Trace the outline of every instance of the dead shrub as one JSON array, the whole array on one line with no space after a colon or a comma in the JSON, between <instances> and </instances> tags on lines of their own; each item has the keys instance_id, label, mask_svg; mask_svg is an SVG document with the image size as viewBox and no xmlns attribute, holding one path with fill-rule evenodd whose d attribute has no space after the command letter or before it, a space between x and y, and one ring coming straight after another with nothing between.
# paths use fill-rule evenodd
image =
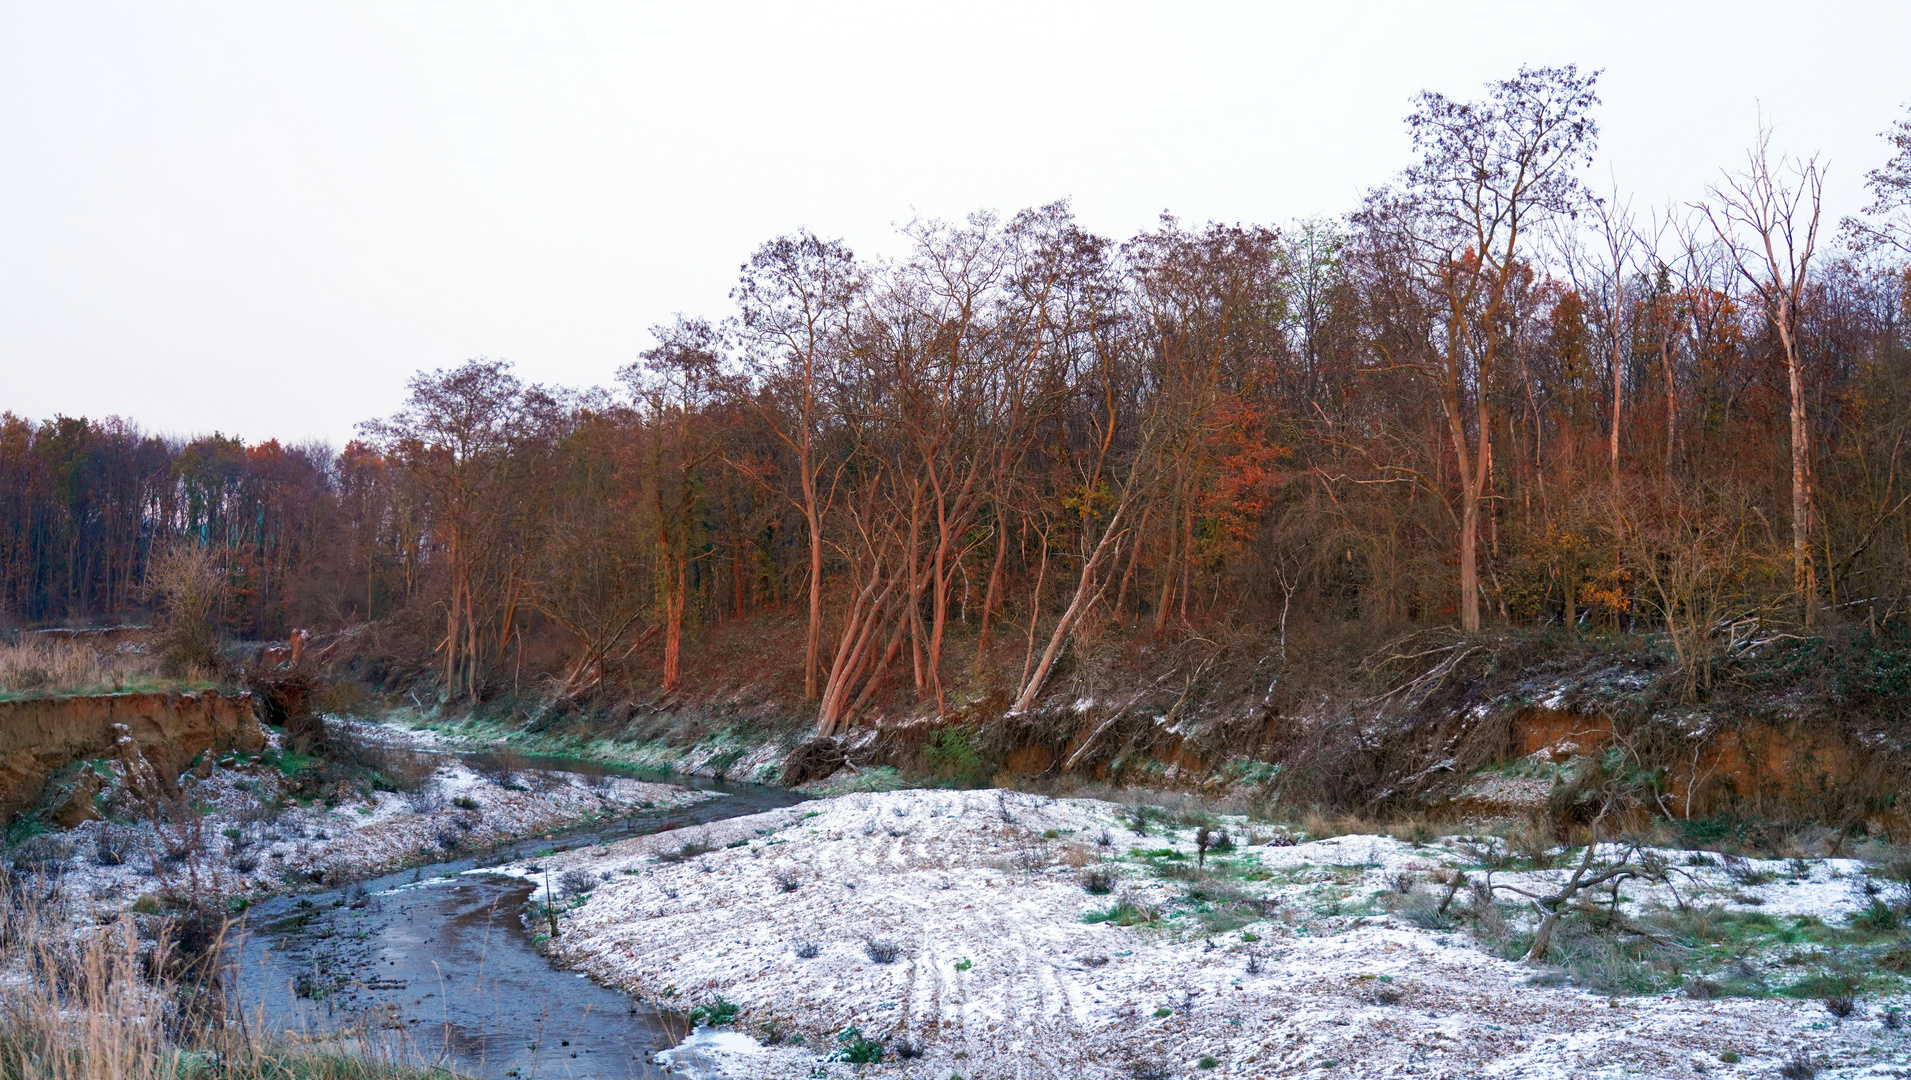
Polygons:
<instances>
[{"instance_id":1,"label":"dead shrub","mask_svg":"<svg viewBox=\"0 0 1911 1080\"><path fill-rule=\"evenodd\" d=\"M220 638L216 614L228 590L226 568L220 551L211 545L183 539L149 559L145 584L159 611L154 644L164 674L176 676L224 671L225 664L219 649Z\"/></svg>"},{"instance_id":2,"label":"dead shrub","mask_svg":"<svg viewBox=\"0 0 1911 1080\"><path fill-rule=\"evenodd\" d=\"M873 936L864 936L863 941L865 953L872 962L885 965L892 963L902 955L901 946L894 941Z\"/></svg>"},{"instance_id":3,"label":"dead shrub","mask_svg":"<svg viewBox=\"0 0 1911 1080\"><path fill-rule=\"evenodd\" d=\"M847 760L844 749L832 739L819 738L797 745L785 759L782 780L783 786L792 787L828 778L843 767Z\"/></svg>"}]
</instances>

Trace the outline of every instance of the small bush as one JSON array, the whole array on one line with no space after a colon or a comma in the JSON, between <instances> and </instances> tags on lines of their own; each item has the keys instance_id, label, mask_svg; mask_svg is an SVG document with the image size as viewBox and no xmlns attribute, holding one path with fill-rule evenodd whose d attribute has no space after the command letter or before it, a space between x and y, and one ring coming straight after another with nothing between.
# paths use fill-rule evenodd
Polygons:
<instances>
[{"instance_id":1,"label":"small bush","mask_svg":"<svg viewBox=\"0 0 1911 1080\"><path fill-rule=\"evenodd\" d=\"M1683 993L1689 998L1697 1000L1713 1000L1724 996L1726 991L1719 983L1705 978L1693 977L1688 980L1683 988Z\"/></svg>"},{"instance_id":2,"label":"small bush","mask_svg":"<svg viewBox=\"0 0 1911 1080\"><path fill-rule=\"evenodd\" d=\"M1725 871L1729 878L1742 887L1754 887L1769 883L1774 876L1769 872L1754 866L1745 857L1734 855L1723 855Z\"/></svg>"},{"instance_id":3,"label":"small bush","mask_svg":"<svg viewBox=\"0 0 1911 1080\"><path fill-rule=\"evenodd\" d=\"M779 892L788 893L796 891L801 887L802 879L796 871L791 869L780 869L772 875L772 879Z\"/></svg>"},{"instance_id":4,"label":"small bush","mask_svg":"<svg viewBox=\"0 0 1911 1080\"><path fill-rule=\"evenodd\" d=\"M967 780L979 779L988 773L988 765L974 747L964 733L954 728L943 728L934 733L930 738L924 752L925 762L930 771L944 778Z\"/></svg>"},{"instance_id":5,"label":"small bush","mask_svg":"<svg viewBox=\"0 0 1911 1080\"><path fill-rule=\"evenodd\" d=\"M924 1055L924 1048L916 1041L906 1036L901 1036L893 1040L889 1045L889 1049L894 1052L898 1059L907 1060L919 1058Z\"/></svg>"},{"instance_id":6,"label":"small bush","mask_svg":"<svg viewBox=\"0 0 1911 1080\"><path fill-rule=\"evenodd\" d=\"M1802 1054L1794 1056L1779 1068L1779 1076L1787 1080L1813 1080L1817 1074L1817 1067L1810 1059Z\"/></svg>"},{"instance_id":7,"label":"small bush","mask_svg":"<svg viewBox=\"0 0 1911 1080\"><path fill-rule=\"evenodd\" d=\"M559 883L565 895L580 895L589 893L601 882L596 874L582 869L574 869L566 872L561 876Z\"/></svg>"},{"instance_id":8,"label":"small bush","mask_svg":"<svg viewBox=\"0 0 1911 1080\"><path fill-rule=\"evenodd\" d=\"M1441 899L1426 890L1415 890L1405 897L1397 910L1397 914L1412 925L1425 929L1439 931L1451 930L1455 924L1454 920L1442 907Z\"/></svg>"},{"instance_id":9,"label":"small bush","mask_svg":"<svg viewBox=\"0 0 1911 1080\"><path fill-rule=\"evenodd\" d=\"M814 941L806 939L800 939L792 943L793 954L800 959L811 959L819 955L820 947Z\"/></svg>"},{"instance_id":10,"label":"small bush","mask_svg":"<svg viewBox=\"0 0 1911 1080\"><path fill-rule=\"evenodd\" d=\"M1114 874L1105 867L1098 866L1089 868L1082 873L1080 880L1083 888L1092 895L1106 895L1114 889Z\"/></svg>"},{"instance_id":11,"label":"small bush","mask_svg":"<svg viewBox=\"0 0 1911 1080\"><path fill-rule=\"evenodd\" d=\"M1848 1018L1856 1011L1856 1003L1852 996L1845 994L1839 994L1825 999L1824 1004L1827 1011L1840 1020Z\"/></svg>"},{"instance_id":12,"label":"small bush","mask_svg":"<svg viewBox=\"0 0 1911 1080\"><path fill-rule=\"evenodd\" d=\"M469 795L460 795L451 800L453 806L463 810L474 811L481 809L477 799Z\"/></svg>"},{"instance_id":13,"label":"small bush","mask_svg":"<svg viewBox=\"0 0 1911 1080\"><path fill-rule=\"evenodd\" d=\"M46 834L28 838L12 851L12 864L15 871L44 873L63 871L74 853L73 845L62 837Z\"/></svg>"},{"instance_id":14,"label":"small bush","mask_svg":"<svg viewBox=\"0 0 1911 1080\"><path fill-rule=\"evenodd\" d=\"M1853 929L1875 933L1890 933L1896 931L1900 925L1899 915L1880 899L1874 897L1866 907L1851 918L1850 925Z\"/></svg>"},{"instance_id":15,"label":"small bush","mask_svg":"<svg viewBox=\"0 0 1911 1080\"><path fill-rule=\"evenodd\" d=\"M1088 923L1108 923L1119 926L1152 925L1160 920L1160 913L1154 908L1144 904L1132 897L1125 897L1107 909L1088 913L1082 917L1082 921Z\"/></svg>"},{"instance_id":16,"label":"small bush","mask_svg":"<svg viewBox=\"0 0 1911 1080\"><path fill-rule=\"evenodd\" d=\"M1158 1060L1142 1058L1130 1061L1127 1067L1129 1080L1170 1080L1175 1071L1166 1063Z\"/></svg>"},{"instance_id":17,"label":"small bush","mask_svg":"<svg viewBox=\"0 0 1911 1080\"><path fill-rule=\"evenodd\" d=\"M108 825L97 832L94 838L94 862L96 866L107 867L124 865L137 853L145 848L145 836L141 831L127 826Z\"/></svg>"},{"instance_id":18,"label":"small bush","mask_svg":"<svg viewBox=\"0 0 1911 1080\"><path fill-rule=\"evenodd\" d=\"M715 850L713 846L698 840L686 840L676 851L661 853L657 856L658 861L666 863L680 863L700 856Z\"/></svg>"},{"instance_id":19,"label":"small bush","mask_svg":"<svg viewBox=\"0 0 1911 1080\"><path fill-rule=\"evenodd\" d=\"M882 1061L885 1049L881 1043L865 1037L858 1027L846 1028L838 1037L839 1047L832 1060L855 1064L876 1064Z\"/></svg>"},{"instance_id":20,"label":"small bush","mask_svg":"<svg viewBox=\"0 0 1911 1080\"><path fill-rule=\"evenodd\" d=\"M740 1011L738 1005L727 1001L720 996L716 996L710 1002L692 1009L688 1015L693 1023L702 1024L712 1027L728 1024L734 1021Z\"/></svg>"},{"instance_id":21,"label":"small bush","mask_svg":"<svg viewBox=\"0 0 1911 1080\"><path fill-rule=\"evenodd\" d=\"M866 935L863 940L866 954L871 961L880 964L890 964L901 956L901 947L893 941Z\"/></svg>"},{"instance_id":22,"label":"small bush","mask_svg":"<svg viewBox=\"0 0 1911 1080\"><path fill-rule=\"evenodd\" d=\"M1399 1005L1407 996L1404 987L1386 977L1360 980L1359 990L1356 996L1369 1004L1385 1006Z\"/></svg>"},{"instance_id":23,"label":"small bush","mask_svg":"<svg viewBox=\"0 0 1911 1080\"><path fill-rule=\"evenodd\" d=\"M1148 827L1149 823L1149 808L1141 804L1135 804L1128 809L1127 818L1130 830L1136 835L1145 837L1149 835Z\"/></svg>"},{"instance_id":24,"label":"small bush","mask_svg":"<svg viewBox=\"0 0 1911 1080\"><path fill-rule=\"evenodd\" d=\"M405 799L407 806L412 812L421 816L433 815L443 810L445 803L441 792L431 787L421 787L408 793Z\"/></svg>"}]
</instances>

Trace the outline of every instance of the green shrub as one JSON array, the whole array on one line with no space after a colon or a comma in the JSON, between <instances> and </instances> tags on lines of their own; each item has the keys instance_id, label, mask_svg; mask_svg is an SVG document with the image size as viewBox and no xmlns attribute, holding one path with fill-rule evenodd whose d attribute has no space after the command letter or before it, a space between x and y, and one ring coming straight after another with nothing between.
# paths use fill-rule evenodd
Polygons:
<instances>
[{"instance_id":1,"label":"green shrub","mask_svg":"<svg viewBox=\"0 0 1911 1080\"><path fill-rule=\"evenodd\" d=\"M831 1056L832 1060L855 1064L876 1064L882 1061L885 1049L881 1043L865 1037L858 1027L851 1026L838 1035L839 1049Z\"/></svg>"},{"instance_id":2,"label":"green shrub","mask_svg":"<svg viewBox=\"0 0 1911 1080\"><path fill-rule=\"evenodd\" d=\"M948 779L972 779L984 776L991 770L964 733L952 727L945 727L935 732L930 738L924 752L926 766L930 772Z\"/></svg>"},{"instance_id":3,"label":"green shrub","mask_svg":"<svg viewBox=\"0 0 1911 1080\"><path fill-rule=\"evenodd\" d=\"M1891 933L1899 928L1900 920L1896 912L1880 899L1874 897L1865 909L1855 914L1850 921L1851 928L1872 933Z\"/></svg>"},{"instance_id":4,"label":"green shrub","mask_svg":"<svg viewBox=\"0 0 1911 1080\"><path fill-rule=\"evenodd\" d=\"M716 996L708 1003L692 1009L689 1015L692 1022L714 1027L732 1023L740 1011L738 1005L727 1001L720 996Z\"/></svg>"},{"instance_id":5,"label":"green shrub","mask_svg":"<svg viewBox=\"0 0 1911 1080\"><path fill-rule=\"evenodd\" d=\"M1123 900L1104 910L1091 912L1082 916L1082 921L1088 923L1109 923L1120 926L1152 925L1160 920L1159 912L1155 909L1138 903L1132 900Z\"/></svg>"}]
</instances>

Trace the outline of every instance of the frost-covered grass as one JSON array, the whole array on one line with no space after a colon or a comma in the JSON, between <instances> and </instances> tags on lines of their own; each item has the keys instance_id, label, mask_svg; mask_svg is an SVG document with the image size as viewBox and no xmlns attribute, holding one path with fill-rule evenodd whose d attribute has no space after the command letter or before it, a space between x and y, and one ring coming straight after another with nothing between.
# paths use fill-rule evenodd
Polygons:
<instances>
[{"instance_id":1,"label":"frost-covered grass","mask_svg":"<svg viewBox=\"0 0 1911 1080\"><path fill-rule=\"evenodd\" d=\"M444 717L400 712L387 717L389 723L404 727L419 741L446 749L474 751L506 750L522 754L572 758L661 773L719 775L741 782L778 783L789 744L732 728L720 729L691 744L678 746L661 740L635 742L586 734L537 732L499 719L472 716Z\"/></svg>"},{"instance_id":2,"label":"frost-covered grass","mask_svg":"<svg viewBox=\"0 0 1911 1080\"><path fill-rule=\"evenodd\" d=\"M33 838L7 852L17 872L34 874L66 899L102 916L186 890L213 889L238 906L268 895L329 886L407 866L483 851L504 841L651 808L671 808L710 797L670 785L559 772L478 772L459 760L419 758L424 774L405 792L369 790L329 799L298 795L297 778L316 761L284 751L275 738L261 755L207 759L178 779L179 798L152 805L129 796L124 763L108 760L90 764L108 778L95 802L108 816Z\"/></svg>"},{"instance_id":3,"label":"frost-covered grass","mask_svg":"<svg viewBox=\"0 0 1911 1080\"><path fill-rule=\"evenodd\" d=\"M697 1039L676 1060L699 1056L737 1076L787 1075L1131 1077L1159 1065L1167 1075L1199 1074L1285 1076L1331 1067L1333 1075L1686 1075L1699 1064L1716 1076L1763 1075L1802 1050L1845 1068L1905 1058L1904 1037L1881 1026L1885 1006L1903 1004L1899 976L1868 974L1898 947L1897 930L1865 926L1867 867L1854 859L1680 866L1663 883L1631 879L1563 922L1549 966L1510 961L1536 920L1509 899L1476 902L1470 887L1438 910L1453 874L1536 887L1568 872L1512 862L1490 871L1479 859L1505 843L1490 837L1407 840L1358 833L1319 839L1230 816L1153 815L1138 834L1132 810L1114 803L991 791L900 791L841 795L783 810L539 860L543 872L588 868L602 883L561 916L556 954L599 979L687 1011L721 1000L739 1009L732 1028L755 1039ZM892 1049L861 1072L839 1059L848 1029ZM1837 1018L1823 1004L1850 989L1857 995L1851 1017ZM873 961L870 940L896 945L894 962ZM1105 895L1084 886L1093 870L1107 873ZM1540 861L1562 866L1573 852L1559 849ZM1836 972L1867 971L1847 989Z\"/></svg>"}]
</instances>

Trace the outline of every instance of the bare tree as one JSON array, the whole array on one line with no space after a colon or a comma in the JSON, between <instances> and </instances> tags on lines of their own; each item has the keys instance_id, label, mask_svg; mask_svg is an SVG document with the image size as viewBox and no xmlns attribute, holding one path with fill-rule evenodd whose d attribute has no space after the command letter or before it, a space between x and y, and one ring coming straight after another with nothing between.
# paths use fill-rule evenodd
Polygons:
<instances>
[{"instance_id":1,"label":"bare tree","mask_svg":"<svg viewBox=\"0 0 1911 1080\"><path fill-rule=\"evenodd\" d=\"M1376 339L1386 364L1424 377L1437 386L1458 473L1460 625L1468 633L1479 629L1478 551L1482 508L1491 468L1490 386L1506 343L1505 310L1526 232L1553 216L1578 212L1585 194L1575 172L1589 161L1597 139L1595 73L1583 74L1570 65L1562 68L1522 68L1514 78L1490 83L1487 101L1462 102L1431 91L1421 93L1407 121L1421 160L1405 171L1402 190L1375 192L1355 220L1367 229L1379 255L1416 284L1428 324L1390 343Z\"/></svg>"},{"instance_id":2,"label":"bare tree","mask_svg":"<svg viewBox=\"0 0 1911 1080\"><path fill-rule=\"evenodd\" d=\"M507 538L505 524L524 504L509 490L526 457L516 452L546 395L536 387L526 389L511 371L509 362L474 359L457 368L413 375L405 408L390 418L362 426L429 496L445 573L443 664L444 692L448 698L475 695L488 665L504 650L524 584L523 555Z\"/></svg>"},{"instance_id":3,"label":"bare tree","mask_svg":"<svg viewBox=\"0 0 1911 1080\"><path fill-rule=\"evenodd\" d=\"M1816 622L1816 571L1810 548L1812 525L1811 463L1799 328L1821 216L1822 174L1815 157L1798 162L1782 157L1774 164L1770 154L1770 128L1761 126L1743 173L1728 174L1723 185L1710 188L1712 199L1702 207L1715 232L1731 251L1738 270L1757 295L1780 343L1787 374L1790 408L1791 512L1794 590L1808 626Z\"/></svg>"},{"instance_id":4,"label":"bare tree","mask_svg":"<svg viewBox=\"0 0 1911 1080\"><path fill-rule=\"evenodd\" d=\"M1856 248L1862 251L1893 249L1902 254L1911 255L1911 114L1881 134L1897 151L1885 164L1867 174L1866 183L1873 197L1872 203L1865 208L1864 217L1847 217L1843 226Z\"/></svg>"},{"instance_id":5,"label":"bare tree","mask_svg":"<svg viewBox=\"0 0 1911 1080\"><path fill-rule=\"evenodd\" d=\"M815 442L823 420L821 398L828 351L842 333L851 305L862 287L863 273L850 250L838 241L824 241L806 231L765 243L743 267L742 279L731 295L741 310L748 355L757 383L745 397L795 456L798 475L797 503L806 521L809 549L809 616L804 667L805 701L816 701L819 694L820 652L823 628L823 518L830 493L821 489Z\"/></svg>"}]
</instances>

